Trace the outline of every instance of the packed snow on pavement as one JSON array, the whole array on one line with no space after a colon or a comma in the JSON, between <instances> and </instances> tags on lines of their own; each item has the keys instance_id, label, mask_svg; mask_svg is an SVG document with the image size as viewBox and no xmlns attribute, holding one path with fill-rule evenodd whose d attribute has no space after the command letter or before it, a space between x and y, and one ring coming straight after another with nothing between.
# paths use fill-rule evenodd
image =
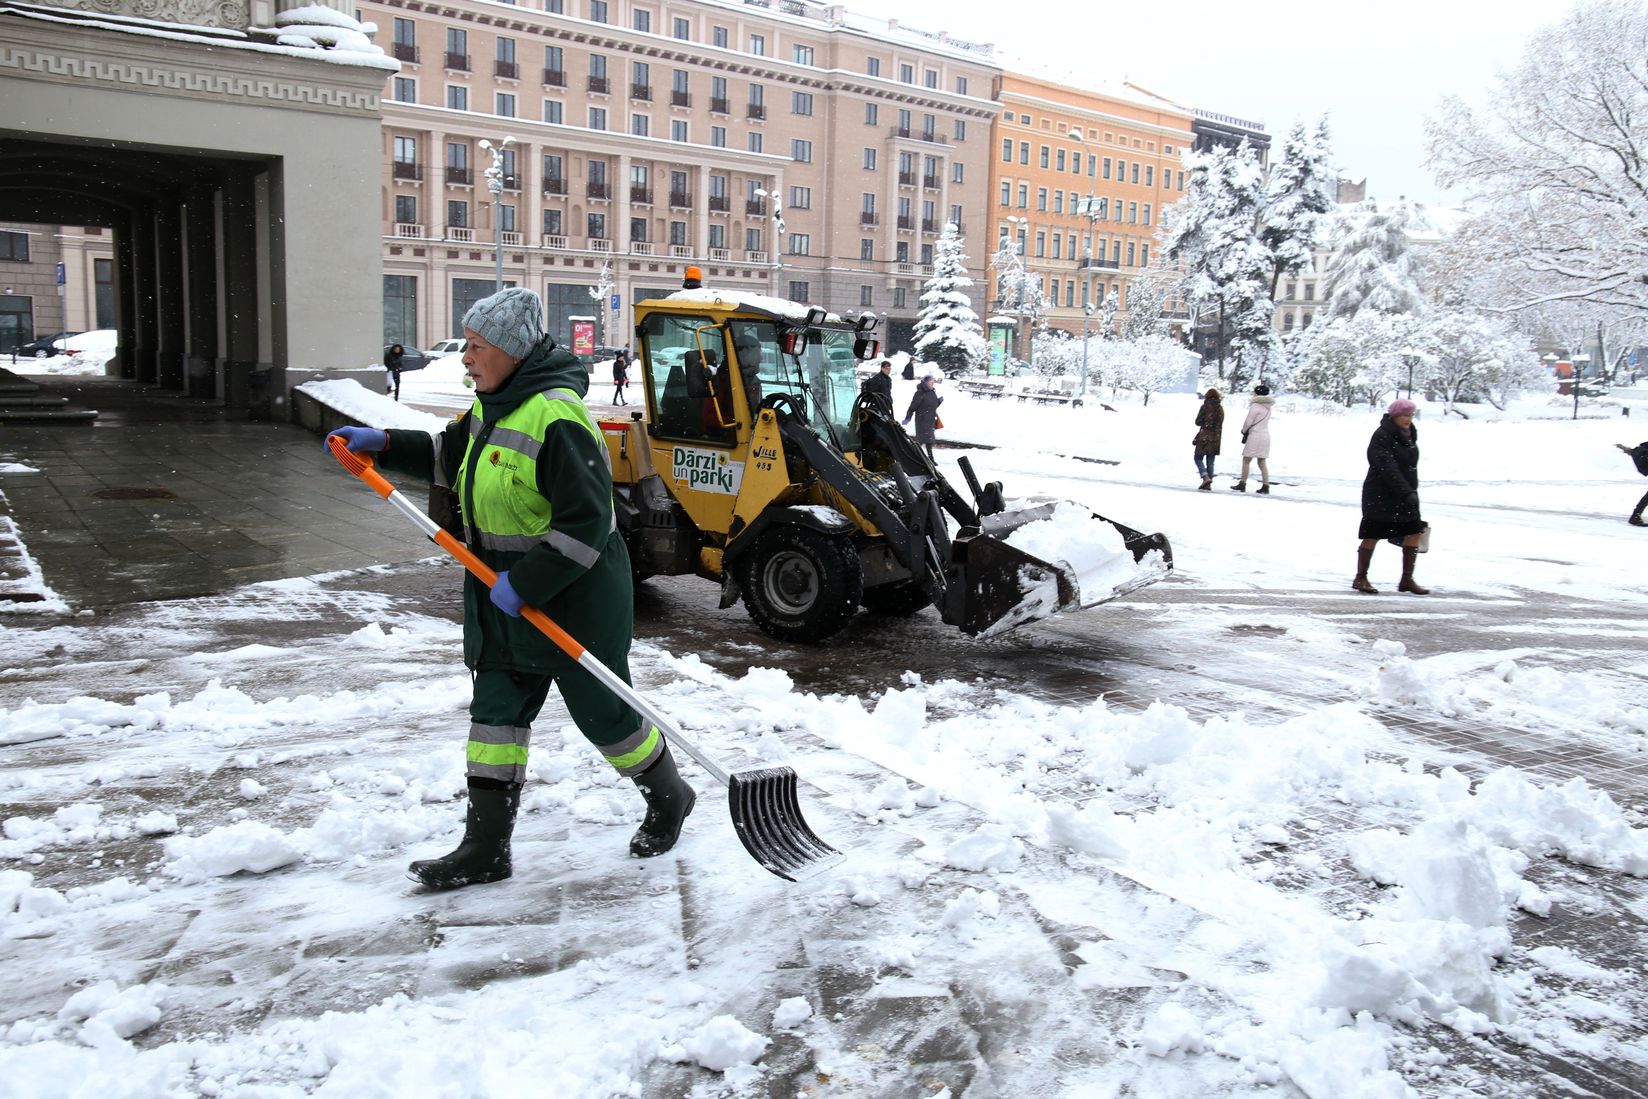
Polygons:
<instances>
[{"instance_id":1,"label":"packed snow on pavement","mask_svg":"<svg viewBox=\"0 0 1648 1099\"><path fill-rule=\"evenodd\" d=\"M134 607L99 621L47 616L0 618L0 953L9 989L0 1025L0 1090L19 1096L106 1096L765 1095L782 1078L795 1093L878 1096L899 1071L810 971L863 987L864 1002L936 1004L991 1020L1010 1045L976 1050L978 1087L996 1094L1160 1097L1273 1093L1351 1098L1478 1094L1481 1048L1522 1048L1648 1067L1643 972L1601 948L1545 944L1522 931L1555 913L1605 914L1648 868L1643 816L1580 778L1558 784L1510 767L1475 778L1380 714L1520 724L1629 756L1648 739L1648 664L1581 667L1560 622L1507 636L1503 648L1418 657L1354 619L1295 617L1299 671L1343 684L1341 695L1286 718L1233 709L1207 717L1166 697L1141 710L1103 700L1057 706L969 675L893 675L878 693L807 691L776 661L730 677L699 656L637 641L636 685L730 768L794 766L810 824L850 856L838 869L796 885L765 874L741 850L713 780L686 765L702 797L675 852L644 863L626 855L641 801L585 744L554 699L538 723L510 882L420 896L401 876L407 860L446 851L461 827L467 691L455 605L406 596L407 569L360 570L258 585L219 597ZM1191 395L1076 409L1031 407L946 392L944 436L996 448L961 451L1014 492L1062 497L1173 541L1178 584L1291 598L1345 592L1352 568L1363 447L1379 416L1282 398L1273 424L1272 497L1228 493L1233 429L1215 493L1195 492ZM1642 533L1621 521L1644 484L1611 444L1633 441L1618 419L1561 420L1562 409L1531 398L1505 416L1420 418L1422 500L1437 534L1420 572L1433 597L1381 596L1390 615L1449 617L1537 592L1579 605L1643 600ZM1148 619L1160 646L1200 646L1228 620L1179 601ZM1393 591L1398 552L1382 547L1373 578ZM388 399L367 394L351 407L370 422Z\"/></svg>"}]
</instances>

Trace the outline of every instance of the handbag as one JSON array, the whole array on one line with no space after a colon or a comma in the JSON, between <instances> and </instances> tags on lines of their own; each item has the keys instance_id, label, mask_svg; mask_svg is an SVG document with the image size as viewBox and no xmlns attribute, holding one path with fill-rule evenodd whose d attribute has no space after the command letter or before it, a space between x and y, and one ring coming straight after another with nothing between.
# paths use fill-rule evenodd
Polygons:
<instances>
[{"instance_id":1,"label":"handbag","mask_svg":"<svg viewBox=\"0 0 1648 1099\"><path fill-rule=\"evenodd\" d=\"M943 429L944 425L942 419L938 417L935 417L935 425L934 423L935 430L939 429Z\"/></svg>"},{"instance_id":2,"label":"handbag","mask_svg":"<svg viewBox=\"0 0 1648 1099\"><path fill-rule=\"evenodd\" d=\"M1250 429L1242 431L1240 437L1243 444L1247 443L1251 428Z\"/></svg>"},{"instance_id":3,"label":"handbag","mask_svg":"<svg viewBox=\"0 0 1648 1099\"><path fill-rule=\"evenodd\" d=\"M1429 548L1431 528L1427 521L1423 526L1418 538L1415 548L1418 553L1427 553ZM1393 546L1403 547L1404 537L1392 537L1385 540Z\"/></svg>"}]
</instances>

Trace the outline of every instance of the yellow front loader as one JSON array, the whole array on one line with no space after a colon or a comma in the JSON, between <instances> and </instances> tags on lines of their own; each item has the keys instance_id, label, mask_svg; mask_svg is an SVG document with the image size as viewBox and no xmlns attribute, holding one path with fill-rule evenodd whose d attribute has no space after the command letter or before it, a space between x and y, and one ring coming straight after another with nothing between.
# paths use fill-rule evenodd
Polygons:
<instances>
[{"instance_id":1,"label":"yellow front loader","mask_svg":"<svg viewBox=\"0 0 1648 1099\"><path fill-rule=\"evenodd\" d=\"M1072 608L1096 605L1160 579L1172 569L1168 539L1093 516L1119 531L1138 568L1100 590L1081 591L1081 579L1065 561L1045 561L1008 543L1013 531L1051 513L1056 501L1035 501L1008 513L999 483L981 487L965 457L960 464L972 492L970 501L956 492L878 398L861 398L855 366L875 354L872 317L855 324L806 305L744 293L699 288L637 303L635 334L646 413L601 424L611 453L618 517L637 576L695 574L720 584L724 609L741 598L759 628L781 641L818 642L842 630L861 606L872 613L905 615L933 605L945 622L972 634L995 633Z\"/></svg>"}]
</instances>

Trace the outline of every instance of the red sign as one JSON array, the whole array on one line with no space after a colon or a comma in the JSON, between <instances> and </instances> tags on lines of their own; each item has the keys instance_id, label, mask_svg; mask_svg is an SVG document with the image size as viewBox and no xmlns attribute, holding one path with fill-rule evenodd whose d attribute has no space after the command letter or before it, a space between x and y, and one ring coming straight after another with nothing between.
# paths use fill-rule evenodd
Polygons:
<instances>
[{"instance_id":1,"label":"red sign","mask_svg":"<svg viewBox=\"0 0 1648 1099\"><path fill-rule=\"evenodd\" d=\"M595 325L593 321L583 320L572 321L572 342L574 355L589 356L594 355L595 339Z\"/></svg>"}]
</instances>

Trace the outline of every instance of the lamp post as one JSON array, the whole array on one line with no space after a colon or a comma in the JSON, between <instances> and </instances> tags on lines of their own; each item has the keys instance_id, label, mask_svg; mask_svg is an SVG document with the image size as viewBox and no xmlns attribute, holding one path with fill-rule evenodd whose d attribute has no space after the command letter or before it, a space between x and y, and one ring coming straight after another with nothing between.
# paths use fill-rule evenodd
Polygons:
<instances>
[{"instance_id":1,"label":"lamp post","mask_svg":"<svg viewBox=\"0 0 1648 1099\"><path fill-rule=\"evenodd\" d=\"M1581 352L1572 355L1572 382L1573 404L1572 419L1577 420L1578 416L1581 381L1585 368L1590 362L1590 357L1587 353Z\"/></svg>"},{"instance_id":2,"label":"lamp post","mask_svg":"<svg viewBox=\"0 0 1648 1099\"><path fill-rule=\"evenodd\" d=\"M770 199L772 203L772 211L771 215L774 225L774 235L772 253L775 284L781 271L781 258L785 225L779 195L775 188L772 192L762 188L756 188L753 193L757 199ZM773 293L778 294L782 288L775 285Z\"/></svg>"},{"instance_id":3,"label":"lamp post","mask_svg":"<svg viewBox=\"0 0 1648 1099\"><path fill-rule=\"evenodd\" d=\"M1407 397L1411 400L1413 396L1413 376L1415 361L1419 353L1410 346L1404 346L1399 353L1405 362L1407 373Z\"/></svg>"},{"instance_id":4,"label":"lamp post","mask_svg":"<svg viewBox=\"0 0 1648 1099\"><path fill-rule=\"evenodd\" d=\"M1098 200L1092 190L1091 176L1087 195L1078 202L1077 213L1087 217L1089 226L1084 242L1082 267L1084 272L1082 309L1083 313L1082 360L1078 397L1086 398L1087 390L1089 357L1088 336L1088 327L1093 308L1092 299L1092 280L1093 242L1098 214ZM1068 132L1068 136L1080 143L1082 152L1076 155L1086 155L1089 146L1081 127L1072 127Z\"/></svg>"},{"instance_id":5,"label":"lamp post","mask_svg":"<svg viewBox=\"0 0 1648 1099\"><path fill-rule=\"evenodd\" d=\"M514 144L515 140L512 136L505 136L498 145L484 139L479 142L479 148L491 152L492 158L491 164L484 172L487 189L491 197L495 237L495 292L503 290L503 252L502 229L500 219L500 201L505 182L503 166L504 150Z\"/></svg>"},{"instance_id":6,"label":"lamp post","mask_svg":"<svg viewBox=\"0 0 1648 1099\"><path fill-rule=\"evenodd\" d=\"M1017 318L1014 330L1014 356L1029 361L1030 353L1020 354L1021 349L1028 352L1029 348L1020 330L1024 320L1023 310L1027 272L1023 259L1026 250L1021 235L1028 233L1030 220L1027 216L1009 215L1004 219L1009 223L1008 240L1012 261L1008 274L1013 286L1015 307L1014 312Z\"/></svg>"}]
</instances>

